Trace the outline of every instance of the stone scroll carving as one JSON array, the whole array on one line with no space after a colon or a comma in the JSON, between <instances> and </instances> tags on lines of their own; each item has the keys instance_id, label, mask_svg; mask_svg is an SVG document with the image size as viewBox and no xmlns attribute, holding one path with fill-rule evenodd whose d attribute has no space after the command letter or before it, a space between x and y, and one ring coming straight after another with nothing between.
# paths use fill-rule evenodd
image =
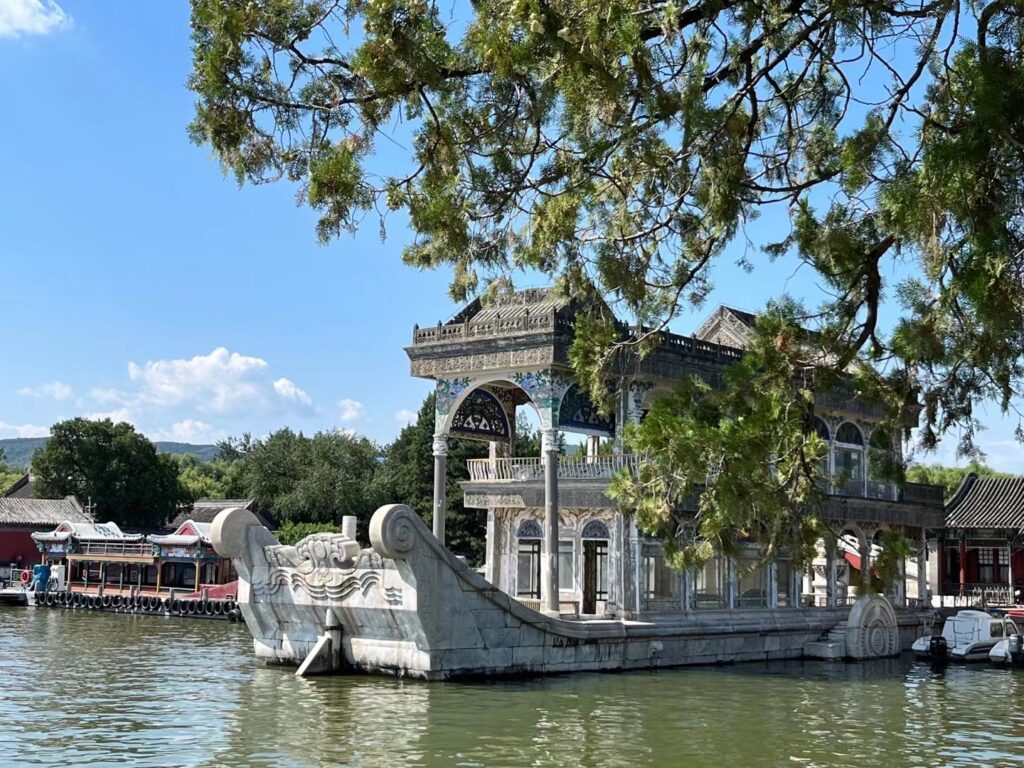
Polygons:
<instances>
[{"instance_id":1,"label":"stone scroll carving","mask_svg":"<svg viewBox=\"0 0 1024 768\"><path fill-rule=\"evenodd\" d=\"M846 628L846 656L855 659L885 658L898 655L900 651L900 641L896 615L890 602L884 597L876 595L860 597L851 609Z\"/></svg>"},{"instance_id":2,"label":"stone scroll carving","mask_svg":"<svg viewBox=\"0 0 1024 768\"><path fill-rule=\"evenodd\" d=\"M383 564L379 555L371 550L362 550L358 542L345 533L317 533L304 538L294 546L278 545L264 547L264 555L269 568L266 579L253 584L254 595L259 599L267 599L285 586L296 592L303 592L315 600L342 601L359 594L365 597L376 587L386 604L394 606L402 603L402 590L383 586L380 570Z\"/></svg>"}]
</instances>

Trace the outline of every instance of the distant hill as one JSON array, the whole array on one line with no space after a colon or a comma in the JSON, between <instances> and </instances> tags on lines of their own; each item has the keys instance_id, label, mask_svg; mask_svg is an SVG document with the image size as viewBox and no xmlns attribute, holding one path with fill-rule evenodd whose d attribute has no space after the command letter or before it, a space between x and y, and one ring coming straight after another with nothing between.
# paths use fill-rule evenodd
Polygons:
<instances>
[{"instance_id":1,"label":"distant hill","mask_svg":"<svg viewBox=\"0 0 1024 768\"><path fill-rule=\"evenodd\" d=\"M4 451L7 463L15 468L26 469L34 453L44 446L48 438L20 438L0 439L0 450ZM197 445L174 442L155 442L156 447L159 452L171 454L193 454L202 461L212 461L218 455L218 448L214 445Z\"/></svg>"}]
</instances>

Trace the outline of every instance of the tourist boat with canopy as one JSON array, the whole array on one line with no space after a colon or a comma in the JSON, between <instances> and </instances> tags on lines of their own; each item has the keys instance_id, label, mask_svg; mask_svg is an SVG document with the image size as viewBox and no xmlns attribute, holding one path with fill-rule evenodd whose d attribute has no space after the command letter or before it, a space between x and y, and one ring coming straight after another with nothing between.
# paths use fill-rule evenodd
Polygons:
<instances>
[{"instance_id":1,"label":"tourist boat with canopy","mask_svg":"<svg viewBox=\"0 0 1024 768\"><path fill-rule=\"evenodd\" d=\"M940 634L918 638L912 645L912 651L920 658L938 662L950 661L967 662L981 662L989 660L990 653L997 644L1010 634L1017 634L1017 629L1012 619L998 616L983 610L965 609L946 619Z\"/></svg>"}]
</instances>

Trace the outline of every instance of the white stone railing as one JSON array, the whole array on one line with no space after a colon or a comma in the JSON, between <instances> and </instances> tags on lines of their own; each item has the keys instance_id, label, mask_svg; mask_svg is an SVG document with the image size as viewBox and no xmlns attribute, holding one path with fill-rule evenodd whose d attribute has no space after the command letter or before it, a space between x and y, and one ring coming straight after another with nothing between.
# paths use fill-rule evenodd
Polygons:
<instances>
[{"instance_id":1,"label":"white stone railing","mask_svg":"<svg viewBox=\"0 0 1024 768\"><path fill-rule=\"evenodd\" d=\"M469 321L446 324L423 328L416 326L413 333L413 345L419 345L458 342L484 338L540 333L547 333L563 329L571 329L571 325L558 316L555 311L549 310L530 315L522 315L505 318L497 317L484 322L473 322Z\"/></svg>"},{"instance_id":2,"label":"white stone railing","mask_svg":"<svg viewBox=\"0 0 1024 768\"><path fill-rule=\"evenodd\" d=\"M538 480L543 478L543 460L539 457L511 457L492 459L472 459L467 461L471 481L487 481L508 482ZM571 455L558 457L558 479L565 480L607 479L624 468L632 470L640 463L642 457L638 455L605 455L593 457Z\"/></svg>"}]
</instances>

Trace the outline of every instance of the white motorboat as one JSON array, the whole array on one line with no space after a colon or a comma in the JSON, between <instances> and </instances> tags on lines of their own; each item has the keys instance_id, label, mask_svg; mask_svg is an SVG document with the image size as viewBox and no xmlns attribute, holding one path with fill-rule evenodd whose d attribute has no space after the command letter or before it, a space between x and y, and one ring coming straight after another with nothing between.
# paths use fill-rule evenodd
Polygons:
<instances>
[{"instance_id":1,"label":"white motorboat","mask_svg":"<svg viewBox=\"0 0 1024 768\"><path fill-rule=\"evenodd\" d=\"M1024 611L1018 608L1008 610L1005 619L1006 625L1003 638L994 645L989 654L990 661L1001 666L1024 666L1024 625Z\"/></svg>"},{"instance_id":2,"label":"white motorboat","mask_svg":"<svg viewBox=\"0 0 1024 768\"><path fill-rule=\"evenodd\" d=\"M922 637L914 642L912 650L918 657L937 662L948 661L972 662L989 660L991 651L1004 637L1017 633L1017 627L1010 618L999 617L982 610L966 609L959 612L945 621L941 634Z\"/></svg>"}]
</instances>

